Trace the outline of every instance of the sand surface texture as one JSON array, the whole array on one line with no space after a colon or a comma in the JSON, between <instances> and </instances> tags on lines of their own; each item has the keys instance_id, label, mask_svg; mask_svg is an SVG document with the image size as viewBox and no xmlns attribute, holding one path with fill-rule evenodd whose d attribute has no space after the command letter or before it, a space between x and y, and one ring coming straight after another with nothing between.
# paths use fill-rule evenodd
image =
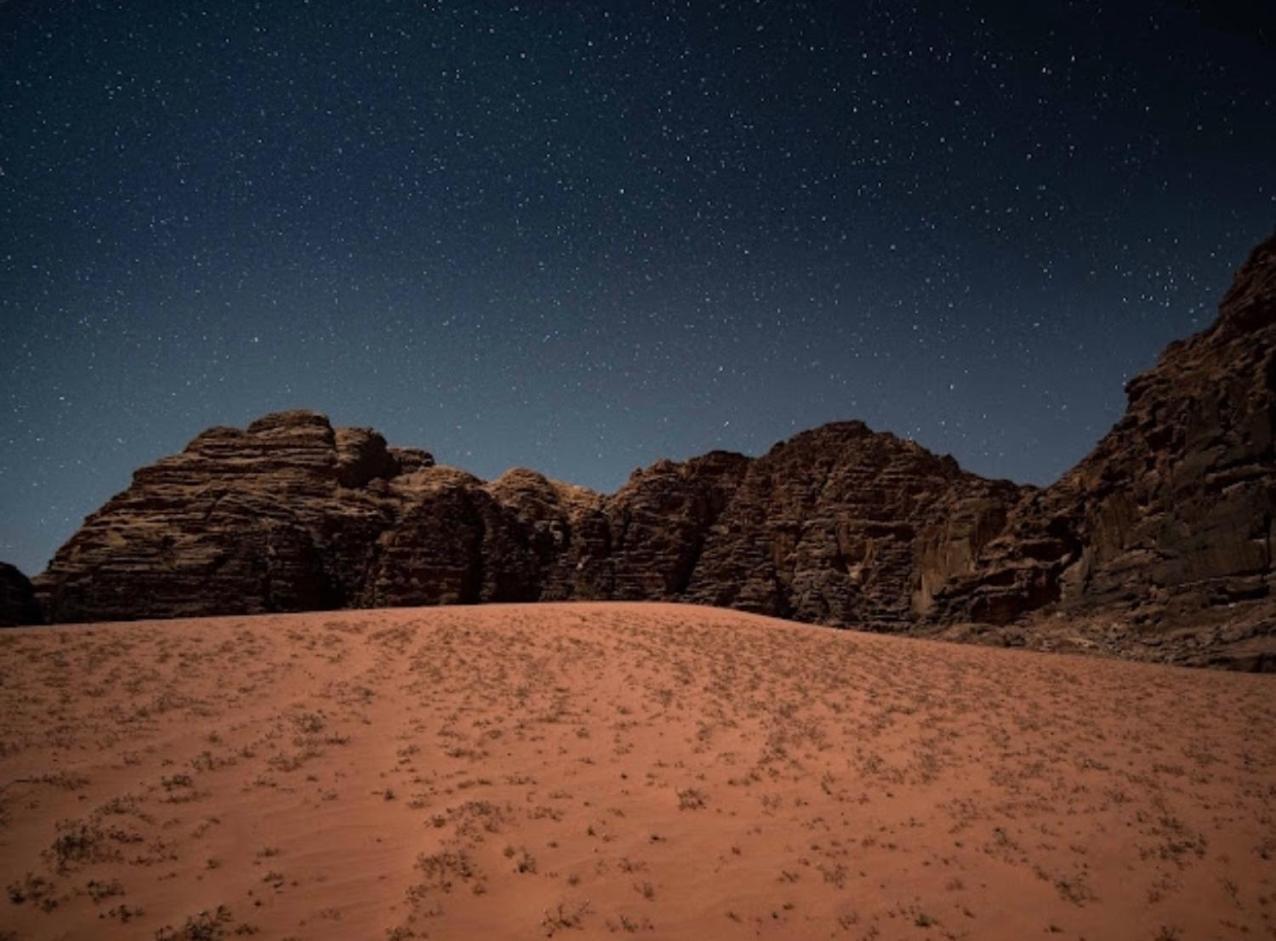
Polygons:
<instances>
[{"instance_id":1,"label":"sand surface texture","mask_svg":"<svg viewBox=\"0 0 1276 941\"><path fill-rule=\"evenodd\" d=\"M347 939L600 937L705 938L1276 939L1276 679L839 632L713 609L655 604L545 605L320 613L12 630L0 638L0 938Z\"/></svg>"}]
</instances>

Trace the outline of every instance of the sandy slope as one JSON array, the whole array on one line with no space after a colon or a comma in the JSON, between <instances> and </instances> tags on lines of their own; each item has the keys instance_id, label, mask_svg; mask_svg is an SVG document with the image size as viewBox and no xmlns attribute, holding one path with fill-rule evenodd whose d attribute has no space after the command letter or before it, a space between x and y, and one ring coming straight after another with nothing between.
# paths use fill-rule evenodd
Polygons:
<instances>
[{"instance_id":1,"label":"sandy slope","mask_svg":"<svg viewBox=\"0 0 1276 941\"><path fill-rule=\"evenodd\" d=\"M1276 936L1276 678L1184 670L837 632L711 609L649 604L581 604L326 613L6 631L0 635L0 874L0 936L18 938L509 938L638 936L656 938L995 938L1186 939Z\"/></svg>"}]
</instances>

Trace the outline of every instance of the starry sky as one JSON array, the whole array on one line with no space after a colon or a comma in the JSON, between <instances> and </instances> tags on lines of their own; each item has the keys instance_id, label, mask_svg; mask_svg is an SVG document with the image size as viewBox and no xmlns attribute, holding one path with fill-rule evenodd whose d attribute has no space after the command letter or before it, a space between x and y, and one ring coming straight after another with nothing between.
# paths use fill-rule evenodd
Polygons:
<instances>
[{"instance_id":1,"label":"starry sky","mask_svg":"<svg viewBox=\"0 0 1276 941\"><path fill-rule=\"evenodd\" d=\"M1276 50L1251 13L1205 18L1190 5L1165 2L605 2L319 2L7 0L0 10L0 557L34 574L88 513L127 485L132 469L178 449L206 425L243 424L268 410L309 406L490 478L513 464L610 491L638 466L722 447L756 454L804 427L851 417L913 439L986 475L1047 484L1083 455L1123 410L1122 384L1171 340L1207 325L1234 269L1276 220Z\"/></svg>"}]
</instances>

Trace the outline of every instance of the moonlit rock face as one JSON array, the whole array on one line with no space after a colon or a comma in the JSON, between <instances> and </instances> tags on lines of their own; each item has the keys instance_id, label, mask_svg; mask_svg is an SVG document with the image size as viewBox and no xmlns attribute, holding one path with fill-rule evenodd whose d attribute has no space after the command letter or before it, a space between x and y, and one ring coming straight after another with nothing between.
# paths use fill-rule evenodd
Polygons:
<instances>
[{"instance_id":1,"label":"moonlit rock face","mask_svg":"<svg viewBox=\"0 0 1276 941\"><path fill-rule=\"evenodd\" d=\"M612 495L601 495L518 468L488 484L464 471L424 461L401 465L379 434L366 429L332 428L325 417L305 411L268 415L241 431L221 427L199 435L183 453L137 471L132 487L90 518L38 582L52 621L326 608L562 599L692 600L838 625L864 624L899 629L912 619L916 536L958 512L1003 514L1021 492L1011 483L986 481L913 444L855 422L830 425L795 437L758 460L720 451L684 462L657 461Z\"/></svg>"},{"instance_id":2,"label":"moonlit rock face","mask_svg":"<svg viewBox=\"0 0 1276 941\"><path fill-rule=\"evenodd\" d=\"M1088 622L1120 643L1136 644L1140 635L1159 644L1168 632L1188 630L1182 646L1233 646L1240 665L1276 668L1270 621L1274 580L1270 545L1276 498L1276 241L1273 237L1254 250L1221 303L1218 319L1209 329L1168 347L1154 367L1128 382L1128 412L1081 463L1050 488L1025 495L999 533L938 594L937 610L943 618L978 620L990 614L1008 621L1051 602L1075 624Z\"/></svg>"}]
</instances>

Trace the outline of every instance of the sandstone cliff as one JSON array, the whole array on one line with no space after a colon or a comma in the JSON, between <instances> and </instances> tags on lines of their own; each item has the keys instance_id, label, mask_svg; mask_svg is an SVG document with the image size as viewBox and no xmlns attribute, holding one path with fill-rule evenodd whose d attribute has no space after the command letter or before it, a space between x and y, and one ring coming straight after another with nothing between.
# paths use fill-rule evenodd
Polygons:
<instances>
[{"instance_id":1,"label":"sandstone cliff","mask_svg":"<svg viewBox=\"0 0 1276 941\"><path fill-rule=\"evenodd\" d=\"M216 427L197 436L182 452L136 472L131 486L91 516L34 582L43 614L51 622L343 607L575 599L674 599L721 605L832 625L938 633L963 639L1104 651L1161 660L1265 668L1273 665L1271 530L1276 483L1272 451L1276 428L1276 243L1274 238L1253 252L1209 330L1167 349L1155 367L1128 383L1129 411L1087 458L1050 488L1040 489L980 478L913 443L850 421L801 433L756 459L718 451L684 462L658 461L608 496L516 468L490 483L436 462L424 451L396 449L368 429L334 428L324 416L299 410L266 416L243 429Z\"/></svg>"},{"instance_id":2,"label":"sandstone cliff","mask_svg":"<svg viewBox=\"0 0 1276 941\"><path fill-rule=\"evenodd\" d=\"M1039 617L1028 619L1036 636L1082 632L1080 643L1151 656L1164 647L1168 658L1195 663L1236 661L1236 665L1275 668L1276 608L1271 546L1276 484L1276 241L1273 237L1253 251L1221 303L1218 319L1202 333L1170 345L1153 368L1129 381L1127 413L1084 460L1049 489L1024 494L1002 529L972 558L951 569L926 613L932 620L1010 622L1035 612L1049 613L1061 631Z\"/></svg>"},{"instance_id":3,"label":"sandstone cliff","mask_svg":"<svg viewBox=\"0 0 1276 941\"><path fill-rule=\"evenodd\" d=\"M48 619L64 621L328 608L564 599L685 599L833 624L898 629L914 620L918 535L953 519L1001 520L1023 490L1011 483L986 481L908 441L855 422L834 424L798 435L757 459L719 451L680 463L664 460L637 472L615 494L603 495L517 468L488 483L460 470L435 465L430 455L387 448L381 436L363 429L333 428L322 415L298 411L266 415L243 430L220 427L201 433L182 452L136 472L131 486L86 520L35 583ZM949 525L944 551L975 553L974 533Z\"/></svg>"}]
</instances>

